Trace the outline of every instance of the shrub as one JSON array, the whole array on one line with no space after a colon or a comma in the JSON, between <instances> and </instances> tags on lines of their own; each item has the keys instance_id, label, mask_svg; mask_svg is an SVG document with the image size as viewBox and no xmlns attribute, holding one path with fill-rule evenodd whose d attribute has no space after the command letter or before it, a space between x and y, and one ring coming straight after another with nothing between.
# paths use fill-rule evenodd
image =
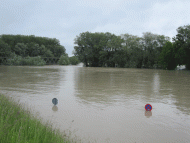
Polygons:
<instances>
[{"instance_id":1,"label":"shrub","mask_svg":"<svg viewBox=\"0 0 190 143\"><path fill-rule=\"evenodd\" d=\"M3 64L10 65L21 65L22 59L22 57L15 54L16 53L11 53L11 55L9 59L6 60L8 61Z\"/></svg>"},{"instance_id":2,"label":"shrub","mask_svg":"<svg viewBox=\"0 0 190 143\"><path fill-rule=\"evenodd\" d=\"M34 57L29 57L29 56L25 58L22 57L17 55L14 53L12 53L10 57L5 64L8 65L29 65L42 66L46 64L46 63L43 59L42 60L40 56Z\"/></svg>"},{"instance_id":3,"label":"shrub","mask_svg":"<svg viewBox=\"0 0 190 143\"><path fill-rule=\"evenodd\" d=\"M69 57L66 55L62 55L59 60L59 62L58 60L59 65L69 65L70 64Z\"/></svg>"},{"instance_id":4,"label":"shrub","mask_svg":"<svg viewBox=\"0 0 190 143\"><path fill-rule=\"evenodd\" d=\"M69 57L70 64L75 65L79 64L79 62L80 62L76 56L71 56L73 57Z\"/></svg>"},{"instance_id":5,"label":"shrub","mask_svg":"<svg viewBox=\"0 0 190 143\"><path fill-rule=\"evenodd\" d=\"M35 57L31 57L27 56L29 57L23 58L22 63L22 65L31 65L42 66L46 64L46 63L43 59L42 60L40 56Z\"/></svg>"}]
</instances>

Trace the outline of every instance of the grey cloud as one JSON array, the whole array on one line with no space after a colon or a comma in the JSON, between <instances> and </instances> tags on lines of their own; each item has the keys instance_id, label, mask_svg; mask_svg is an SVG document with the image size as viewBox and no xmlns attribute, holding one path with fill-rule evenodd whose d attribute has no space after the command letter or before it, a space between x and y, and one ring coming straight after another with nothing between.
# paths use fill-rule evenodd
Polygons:
<instances>
[{"instance_id":1,"label":"grey cloud","mask_svg":"<svg viewBox=\"0 0 190 143\"><path fill-rule=\"evenodd\" d=\"M162 34L168 36L175 36L176 28L183 25L187 24L189 17L188 13L190 12L188 9L190 3L186 0L182 2L178 0L148 0L144 1L140 0L96 0L93 1L89 0L52 0L19 0L15 1L11 0L1 0L0 7L0 13L1 17L0 26L0 34L12 34L33 35L59 39L61 44L65 47L68 54L71 55L73 50L74 44L74 38L82 32L90 31L91 32L110 32L118 35L127 33L135 35L141 36L143 32L151 32L157 34ZM171 7L175 7L176 14L172 15Z\"/></svg>"}]
</instances>

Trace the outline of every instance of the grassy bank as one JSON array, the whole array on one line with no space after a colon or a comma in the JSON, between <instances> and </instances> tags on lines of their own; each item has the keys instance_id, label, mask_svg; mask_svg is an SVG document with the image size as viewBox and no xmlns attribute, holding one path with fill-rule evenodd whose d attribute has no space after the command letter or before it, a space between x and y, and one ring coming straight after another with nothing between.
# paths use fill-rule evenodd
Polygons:
<instances>
[{"instance_id":1,"label":"grassy bank","mask_svg":"<svg viewBox=\"0 0 190 143\"><path fill-rule=\"evenodd\" d=\"M25 110L19 105L9 98L4 95L0 95L0 143L61 143L70 142L66 136L61 133L57 130L52 130L51 125L47 123L44 126L42 123L39 119L34 118L30 113L31 112Z\"/></svg>"}]
</instances>

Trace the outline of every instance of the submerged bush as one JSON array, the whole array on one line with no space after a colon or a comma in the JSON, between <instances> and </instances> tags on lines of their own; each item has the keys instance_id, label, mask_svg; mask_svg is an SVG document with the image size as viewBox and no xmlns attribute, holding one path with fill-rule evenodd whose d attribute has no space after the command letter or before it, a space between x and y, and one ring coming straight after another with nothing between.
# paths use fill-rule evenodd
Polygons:
<instances>
[{"instance_id":1,"label":"submerged bush","mask_svg":"<svg viewBox=\"0 0 190 143\"><path fill-rule=\"evenodd\" d=\"M9 65L29 65L42 66L46 64L46 63L40 56L34 57L29 57L29 56L24 58L15 54L16 53L12 53L10 57L4 64Z\"/></svg>"},{"instance_id":2,"label":"submerged bush","mask_svg":"<svg viewBox=\"0 0 190 143\"><path fill-rule=\"evenodd\" d=\"M22 62L22 65L31 65L42 66L46 64L46 62L39 56L35 57L31 57L27 56L29 57L24 58Z\"/></svg>"},{"instance_id":3,"label":"submerged bush","mask_svg":"<svg viewBox=\"0 0 190 143\"><path fill-rule=\"evenodd\" d=\"M69 57L66 55L62 55L59 60L59 62L58 60L59 65L69 65L70 64Z\"/></svg>"},{"instance_id":4,"label":"submerged bush","mask_svg":"<svg viewBox=\"0 0 190 143\"><path fill-rule=\"evenodd\" d=\"M9 59L6 59L8 60L4 62L4 64L9 65L21 65L22 59L22 57L15 54L16 53L11 53L11 55Z\"/></svg>"},{"instance_id":5,"label":"submerged bush","mask_svg":"<svg viewBox=\"0 0 190 143\"><path fill-rule=\"evenodd\" d=\"M79 62L80 62L76 56L71 56L73 57L69 57L70 64L75 65L79 64Z\"/></svg>"}]
</instances>

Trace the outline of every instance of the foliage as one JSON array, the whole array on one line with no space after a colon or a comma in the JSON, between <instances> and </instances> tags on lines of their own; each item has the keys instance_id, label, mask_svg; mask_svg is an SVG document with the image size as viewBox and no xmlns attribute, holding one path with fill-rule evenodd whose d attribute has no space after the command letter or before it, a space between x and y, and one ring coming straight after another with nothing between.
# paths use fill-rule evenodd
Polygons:
<instances>
[{"instance_id":1,"label":"foliage","mask_svg":"<svg viewBox=\"0 0 190 143\"><path fill-rule=\"evenodd\" d=\"M16 58L25 57L29 57L27 56L34 57L40 56L43 57L43 58L46 57L52 58L50 57L60 58L62 54L63 55L67 53L64 52L66 51L64 46L60 45L60 41L54 38L39 37L35 37L34 35L27 36L21 35L1 35L0 38L0 57L9 57L11 53L14 53L19 56ZM17 58L17 63L19 63L18 59ZM2 63L1 59L0 62L1 63Z\"/></svg>"},{"instance_id":2,"label":"foliage","mask_svg":"<svg viewBox=\"0 0 190 143\"><path fill-rule=\"evenodd\" d=\"M145 32L147 33L143 33L142 39L143 51L143 67L148 68L152 68L156 66L157 65L158 65L160 53L161 53L163 45L168 41L171 39L168 37L166 37L162 35L153 34L149 32Z\"/></svg>"},{"instance_id":3,"label":"foliage","mask_svg":"<svg viewBox=\"0 0 190 143\"><path fill-rule=\"evenodd\" d=\"M122 35L123 40L124 38L124 44L123 42L124 49L126 60L125 67L130 68L141 68L142 66L143 53L142 52L142 46L141 44L142 38L140 38L140 37L128 34L123 34L125 35Z\"/></svg>"},{"instance_id":4,"label":"foliage","mask_svg":"<svg viewBox=\"0 0 190 143\"><path fill-rule=\"evenodd\" d=\"M4 64L9 65L21 65L22 61L22 57L15 54L16 53L11 53L11 55L7 60L7 62L4 62Z\"/></svg>"},{"instance_id":5,"label":"foliage","mask_svg":"<svg viewBox=\"0 0 190 143\"><path fill-rule=\"evenodd\" d=\"M70 63L68 55L62 55L59 60L59 62L58 60L59 65L69 65Z\"/></svg>"},{"instance_id":6,"label":"foliage","mask_svg":"<svg viewBox=\"0 0 190 143\"><path fill-rule=\"evenodd\" d=\"M179 27L177 30L177 35L173 38L175 50L175 56L176 60L179 65L186 65L186 68L189 69L190 69L190 25L186 25L182 27Z\"/></svg>"},{"instance_id":7,"label":"foliage","mask_svg":"<svg viewBox=\"0 0 190 143\"><path fill-rule=\"evenodd\" d=\"M47 46L46 46L48 50L50 50L52 53L54 57L60 58L62 54L63 55L67 53L64 52L66 51L64 47L64 46L59 45L53 46L55 45L49 45Z\"/></svg>"},{"instance_id":8,"label":"foliage","mask_svg":"<svg viewBox=\"0 0 190 143\"><path fill-rule=\"evenodd\" d=\"M28 49L29 56L28 54L28 56L34 57L39 55L40 53L40 48L39 44L32 42L31 43L27 43Z\"/></svg>"},{"instance_id":9,"label":"foliage","mask_svg":"<svg viewBox=\"0 0 190 143\"><path fill-rule=\"evenodd\" d=\"M78 45L73 48L75 49L74 53L79 59L82 62L87 66L98 67L96 66L121 67L126 67L143 68L141 67L149 68L158 67L159 58L163 45L170 39L167 37L162 35L158 35L150 33L150 32L145 33L144 32L142 37L134 36L135 35L126 34L119 36L109 33L94 33L86 32L81 34L75 38L75 44Z\"/></svg>"},{"instance_id":10,"label":"foliage","mask_svg":"<svg viewBox=\"0 0 190 143\"><path fill-rule=\"evenodd\" d=\"M78 62L80 62L76 56L71 56L73 57L69 57L69 60L71 65L76 65L80 63Z\"/></svg>"},{"instance_id":11,"label":"foliage","mask_svg":"<svg viewBox=\"0 0 190 143\"><path fill-rule=\"evenodd\" d=\"M10 45L13 50L15 46L18 43L25 43L23 44L31 43L31 42L39 44L40 46L43 45L46 47L46 46L50 45L59 46L60 44L59 40L55 38L39 37L32 35L26 36L28 35L1 35L1 39L6 43Z\"/></svg>"},{"instance_id":12,"label":"foliage","mask_svg":"<svg viewBox=\"0 0 190 143\"><path fill-rule=\"evenodd\" d=\"M0 38L0 57L6 57L10 56L11 52L11 49L9 45L2 40Z\"/></svg>"},{"instance_id":13,"label":"foliage","mask_svg":"<svg viewBox=\"0 0 190 143\"><path fill-rule=\"evenodd\" d=\"M53 53L48 49L45 49L43 53L42 55L41 53L42 57L54 57Z\"/></svg>"},{"instance_id":14,"label":"foliage","mask_svg":"<svg viewBox=\"0 0 190 143\"><path fill-rule=\"evenodd\" d=\"M35 57L31 57L27 56L29 57L23 58L22 63L22 65L31 65L42 66L46 64L46 63L43 59L42 60L40 56Z\"/></svg>"},{"instance_id":15,"label":"foliage","mask_svg":"<svg viewBox=\"0 0 190 143\"><path fill-rule=\"evenodd\" d=\"M32 66L33 65L38 66L42 66L46 64L46 63L43 59L42 60L40 56L34 57L29 57L29 56L24 58L24 57L19 56L14 53L12 53L9 59L3 64L10 65L28 65Z\"/></svg>"},{"instance_id":16,"label":"foliage","mask_svg":"<svg viewBox=\"0 0 190 143\"><path fill-rule=\"evenodd\" d=\"M27 54L28 48L28 46L23 43L17 43L15 46L13 53L14 51L14 53L23 57L25 57L29 54Z\"/></svg>"},{"instance_id":17,"label":"foliage","mask_svg":"<svg viewBox=\"0 0 190 143\"><path fill-rule=\"evenodd\" d=\"M74 53L79 59L82 62L87 66L99 67L102 66L108 65L114 67L117 62L117 58L115 57L114 59L114 53L119 50L122 49L122 44L121 46L122 40L120 37L110 33L96 33L84 32L86 33L82 33L74 39L75 43L76 44L78 45L74 47L75 51Z\"/></svg>"},{"instance_id":18,"label":"foliage","mask_svg":"<svg viewBox=\"0 0 190 143\"><path fill-rule=\"evenodd\" d=\"M164 69L173 70L176 68L177 64L176 60L175 59L175 54L174 47L172 43L168 41L163 47L163 49L161 53L160 58L159 64L163 66Z\"/></svg>"},{"instance_id":19,"label":"foliage","mask_svg":"<svg viewBox=\"0 0 190 143\"><path fill-rule=\"evenodd\" d=\"M190 25L186 25L178 28L177 31L177 35L173 39L173 43L170 42L170 38L166 36L154 34L149 32L143 33L142 37L140 37L128 34L124 34L120 36L117 36L108 32L104 33L100 32L92 33L87 31L79 34L74 40L74 53L75 57L69 57L65 52L64 46L60 45L59 40L53 38L40 37L36 37L33 35L28 36L18 35L0 35L0 57L6 56L10 57L12 52L18 55L12 58L11 57L9 62L15 65L28 63L33 64L31 59L29 60L28 56L33 57L39 56L43 58L47 57L51 58L55 57L57 63L57 60L60 65L77 64L79 61L84 63L85 66L98 67L105 67L103 66L113 67L142 68L155 68L174 69L178 65L186 65L186 69L190 69ZM22 60L24 56L27 60ZM0 58L0 63L4 62ZM38 63L44 63L39 61L38 59Z\"/></svg>"}]
</instances>

